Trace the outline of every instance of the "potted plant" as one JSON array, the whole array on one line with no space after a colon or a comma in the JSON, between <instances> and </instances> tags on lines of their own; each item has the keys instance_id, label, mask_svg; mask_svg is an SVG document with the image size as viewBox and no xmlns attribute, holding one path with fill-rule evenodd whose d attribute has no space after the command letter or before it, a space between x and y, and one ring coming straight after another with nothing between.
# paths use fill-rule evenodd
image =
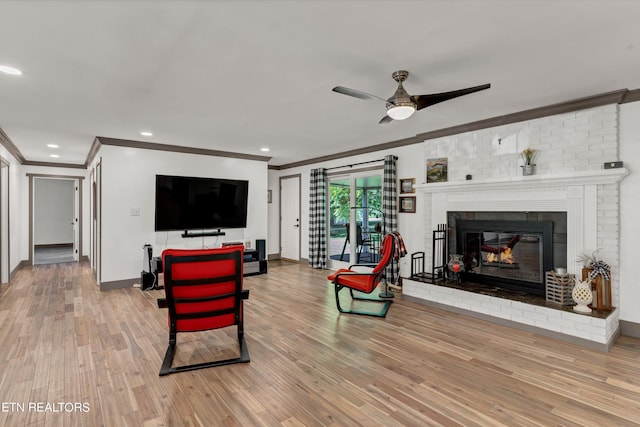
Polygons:
<instances>
[{"instance_id":1,"label":"potted plant","mask_svg":"<svg viewBox=\"0 0 640 427\"><path fill-rule=\"evenodd\" d=\"M526 148L520 153L524 163L522 167L523 167L523 175L532 175L534 168L535 164L533 163L537 154L536 150L530 148Z\"/></svg>"},{"instance_id":2,"label":"potted plant","mask_svg":"<svg viewBox=\"0 0 640 427\"><path fill-rule=\"evenodd\" d=\"M610 265L601 259L598 254L599 249L590 254L584 253L578 257L577 261L583 264L582 275L582 280L587 280L591 282L593 293L593 298L592 307L598 310L604 310L608 311L612 309L611 292L611 269Z\"/></svg>"}]
</instances>

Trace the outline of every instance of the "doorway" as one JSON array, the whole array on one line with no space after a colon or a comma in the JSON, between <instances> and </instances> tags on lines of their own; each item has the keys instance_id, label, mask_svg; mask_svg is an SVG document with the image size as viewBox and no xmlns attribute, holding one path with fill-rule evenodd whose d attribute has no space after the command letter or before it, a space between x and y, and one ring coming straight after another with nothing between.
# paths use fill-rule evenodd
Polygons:
<instances>
[{"instance_id":1,"label":"doorway","mask_svg":"<svg viewBox=\"0 0 640 427\"><path fill-rule=\"evenodd\" d=\"M334 269L357 263L374 263L378 262L383 223L382 218L382 169L329 176L328 207L328 236L329 266Z\"/></svg>"},{"instance_id":2,"label":"doorway","mask_svg":"<svg viewBox=\"0 0 640 427\"><path fill-rule=\"evenodd\" d=\"M29 261L31 265L47 264L79 261L82 249L81 244L82 238L81 191L82 177L43 175L28 174L30 195L29 201L30 223L29 233L30 247Z\"/></svg>"},{"instance_id":3,"label":"doorway","mask_svg":"<svg viewBox=\"0 0 640 427\"><path fill-rule=\"evenodd\" d=\"M298 262L300 258L301 225L300 220L301 213L300 198L301 175L294 175L280 178L280 254L281 258Z\"/></svg>"}]
</instances>

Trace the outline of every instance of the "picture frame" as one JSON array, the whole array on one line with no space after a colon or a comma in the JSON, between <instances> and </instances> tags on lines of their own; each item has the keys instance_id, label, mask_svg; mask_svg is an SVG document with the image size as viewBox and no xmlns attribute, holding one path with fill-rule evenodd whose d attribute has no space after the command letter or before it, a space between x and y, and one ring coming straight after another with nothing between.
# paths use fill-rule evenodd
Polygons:
<instances>
[{"instance_id":1,"label":"picture frame","mask_svg":"<svg viewBox=\"0 0 640 427\"><path fill-rule=\"evenodd\" d=\"M399 197L399 212L402 213L415 213L416 211L416 197L414 196L402 196L404 197Z\"/></svg>"},{"instance_id":2,"label":"picture frame","mask_svg":"<svg viewBox=\"0 0 640 427\"><path fill-rule=\"evenodd\" d=\"M408 178L406 179L400 179L400 193L402 194L415 193L414 184L415 186L416 179L414 178Z\"/></svg>"},{"instance_id":3,"label":"picture frame","mask_svg":"<svg viewBox=\"0 0 640 427\"><path fill-rule=\"evenodd\" d=\"M440 158L427 159L426 182L429 183L446 182L448 178L448 158L444 157Z\"/></svg>"}]
</instances>

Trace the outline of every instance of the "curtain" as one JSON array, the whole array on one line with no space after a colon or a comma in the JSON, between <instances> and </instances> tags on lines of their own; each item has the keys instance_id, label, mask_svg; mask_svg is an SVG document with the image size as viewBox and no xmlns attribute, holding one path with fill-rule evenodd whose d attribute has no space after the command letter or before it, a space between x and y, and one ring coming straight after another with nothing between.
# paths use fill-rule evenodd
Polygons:
<instances>
[{"instance_id":1,"label":"curtain","mask_svg":"<svg viewBox=\"0 0 640 427\"><path fill-rule=\"evenodd\" d=\"M382 195L383 229L385 233L389 233L393 231L397 231L398 199L397 186L396 157L392 155L387 155L384 159L383 184ZM388 283L394 284L397 283L399 274L399 266L397 261L392 263L387 267L386 274Z\"/></svg>"},{"instance_id":2,"label":"curtain","mask_svg":"<svg viewBox=\"0 0 640 427\"><path fill-rule=\"evenodd\" d=\"M321 168L311 170L310 175L309 238L309 266L313 268L322 269L327 268L326 220L326 194L327 178L326 169Z\"/></svg>"}]
</instances>

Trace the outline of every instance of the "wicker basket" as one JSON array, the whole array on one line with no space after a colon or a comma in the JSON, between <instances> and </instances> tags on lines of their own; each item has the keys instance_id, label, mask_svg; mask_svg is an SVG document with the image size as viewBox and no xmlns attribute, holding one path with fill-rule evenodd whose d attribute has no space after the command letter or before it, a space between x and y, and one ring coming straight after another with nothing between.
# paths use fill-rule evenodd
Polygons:
<instances>
[{"instance_id":1,"label":"wicker basket","mask_svg":"<svg viewBox=\"0 0 640 427\"><path fill-rule=\"evenodd\" d=\"M546 300L547 302L565 306L574 305L575 303L572 298L572 292L574 285L575 274L558 274L553 271L549 271L545 273L546 295Z\"/></svg>"}]
</instances>

